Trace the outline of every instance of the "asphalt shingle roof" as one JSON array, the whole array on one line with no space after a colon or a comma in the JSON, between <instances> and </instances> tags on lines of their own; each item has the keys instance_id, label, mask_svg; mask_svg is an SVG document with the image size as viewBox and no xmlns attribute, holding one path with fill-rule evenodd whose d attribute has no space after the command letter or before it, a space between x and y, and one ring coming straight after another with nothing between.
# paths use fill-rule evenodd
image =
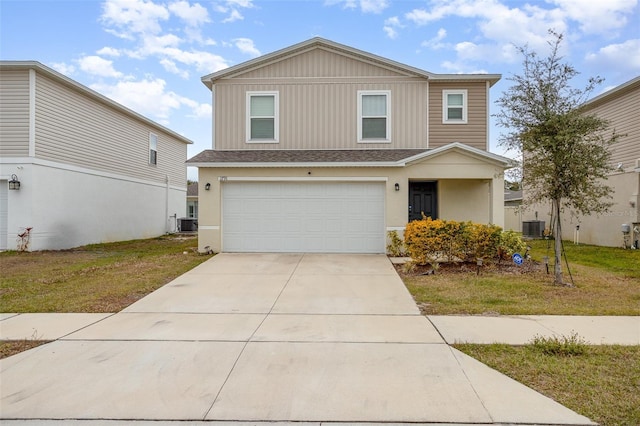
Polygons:
<instances>
[{"instance_id":1,"label":"asphalt shingle roof","mask_svg":"<svg viewBox=\"0 0 640 426\"><path fill-rule=\"evenodd\" d=\"M232 151L206 150L189 159L186 163L317 163L326 163L395 162L429 151L425 149L361 149L359 150L254 150Z\"/></svg>"}]
</instances>

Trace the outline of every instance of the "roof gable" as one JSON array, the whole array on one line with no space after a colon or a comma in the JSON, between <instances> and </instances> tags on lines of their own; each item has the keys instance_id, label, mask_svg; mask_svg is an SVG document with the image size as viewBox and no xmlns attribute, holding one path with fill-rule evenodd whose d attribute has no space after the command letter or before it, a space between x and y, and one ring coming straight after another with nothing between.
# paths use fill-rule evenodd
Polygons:
<instances>
[{"instance_id":1,"label":"roof gable","mask_svg":"<svg viewBox=\"0 0 640 426\"><path fill-rule=\"evenodd\" d=\"M331 41L317 37L294 45L202 77L201 81L211 89L215 81L223 79L255 77L273 77L273 73L282 73L282 62L287 61L317 59L328 53L333 54L332 58L342 57L342 66L349 62L352 67L356 61L367 75L377 76L384 75L398 75L423 78L431 80L456 81L488 81L492 86L502 77L498 74L436 74ZM326 69L326 64L323 63L321 72L316 68L308 68L314 71L313 77L323 77L322 73L329 77L342 76L346 75ZM298 69L294 76L298 77L305 77L304 73ZM315 56L309 55L305 58L295 58L300 55L309 54L311 51ZM290 72L283 77L293 77Z\"/></svg>"},{"instance_id":2,"label":"roof gable","mask_svg":"<svg viewBox=\"0 0 640 426\"><path fill-rule=\"evenodd\" d=\"M404 76L411 75L396 69L382 66L347 55L334 49L329 49L323 46L315 46L296 54L261 66L251 68L234 74L231 78L304 78L315 77L319 78L356 77Z\"/></svg>"}]
</instances>

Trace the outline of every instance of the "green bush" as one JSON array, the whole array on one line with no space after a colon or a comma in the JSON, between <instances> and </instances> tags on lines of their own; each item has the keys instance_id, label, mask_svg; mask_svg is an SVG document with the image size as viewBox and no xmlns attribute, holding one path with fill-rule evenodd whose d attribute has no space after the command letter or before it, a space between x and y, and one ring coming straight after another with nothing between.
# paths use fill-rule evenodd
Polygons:
<instances>
[{"instance_id":1,"label":"green bush","mask_svg":"<svg viewBox=\"0 0 640 426\"><path fill-rule=\"evenodd\" d=\"M397 257L401 257L406 255L406 249L403 241L398 235L397 231L389 231L387 235L388 235L389 244L387 246L387 253L392 256Z\"/></svg>"},{"instance_id":2,"label":"green bush","mask_svg":"<svg viewBox=\"0 0 640 426\"><path fill-rule=\"evenodd\" d=\"M538 335L534 336L531 343L533 348L547 355L560 356L574 356L583 355L587 349L586 341L579 336L576 332L572 332L569 336L560 336L546 337Z\"/></svg>"},{"instance_id":3,"label":"green bush","mask_svg":"<svg viewBox=\"0 0 640 426\"><path fill-rule=\"evenodd\" d=\"M434 220L428 217L421 220L413 221L405 227L404 244L408 253L415 262L423 265L428 263L460 261L473 262L480 258L488 262L522 251L526 247L518 235L511 231L503 232L500 227L493 225L486 225L469 222L447 221L438 219Z\"/></svg>"},{"instance_id":4,"label":"green bush","mask_svg":"<svg viewBox=\"0 0 640 426\"><path fill-rule=\"evenodd\" d=\"M501 232L498 250L498 255L503 259L507 259L511 257L514 253L518 253L522 254L525 253L527 247L526 245L518 233L510 230Z\"/></svg>"}]
</instances>

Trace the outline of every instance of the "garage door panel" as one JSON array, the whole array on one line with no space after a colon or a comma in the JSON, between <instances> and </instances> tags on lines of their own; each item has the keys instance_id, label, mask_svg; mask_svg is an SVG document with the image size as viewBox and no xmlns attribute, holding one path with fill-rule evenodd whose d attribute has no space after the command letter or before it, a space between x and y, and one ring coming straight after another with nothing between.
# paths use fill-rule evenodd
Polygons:
<instances>
[{"instance_id":1,"label":"garage door panel","mask_svg":"<svg viewBox=\"0 0 640 426\"><path fill-rule=\"evenodd\" d=\"M222 189L223 196L222 219L223 250L245 252L333 252L378 253L384 252L385 235L384 212L384 182L224 182Z\"/></svg>"}]
</instances>

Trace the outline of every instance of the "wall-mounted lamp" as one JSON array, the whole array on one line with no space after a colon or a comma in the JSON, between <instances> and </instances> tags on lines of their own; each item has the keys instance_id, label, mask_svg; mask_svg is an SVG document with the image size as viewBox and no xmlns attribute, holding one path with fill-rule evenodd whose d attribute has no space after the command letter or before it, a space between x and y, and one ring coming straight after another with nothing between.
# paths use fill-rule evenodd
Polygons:
<instances>
[{"instance_id":1,"label":"wall-mounted lamp","mask_svg":"<svg viewBox=\"0 0 640 426\"><path fill-rule=\"evenodd\" d=\"M15 174L13 174L11 175L11 179L8 183L8 186L9 190L19 190L20 188L21 183L20 182Z\"/></svg>"},{"instance_id":2,"label":"wall-mounted lamp","mask_svg":"<svg viewBox=\"0 0 640 426\"><path fill-rule=\"evenodd\" d=\"M399 183L395 183L395 191L399 191L400 190L400 186Z\"/></svg>"},{"instance_id":3,"label":"wall-mounted lamp","mask_svg":"<svg viewBox=\"0 0 640 426\"><path fill-rule=\"evenodd\" d=\"M205 190L208 191L210 190L211 186L211 184L210 183L206 183L205 186Z\"/></svg>"}]
</instances>

